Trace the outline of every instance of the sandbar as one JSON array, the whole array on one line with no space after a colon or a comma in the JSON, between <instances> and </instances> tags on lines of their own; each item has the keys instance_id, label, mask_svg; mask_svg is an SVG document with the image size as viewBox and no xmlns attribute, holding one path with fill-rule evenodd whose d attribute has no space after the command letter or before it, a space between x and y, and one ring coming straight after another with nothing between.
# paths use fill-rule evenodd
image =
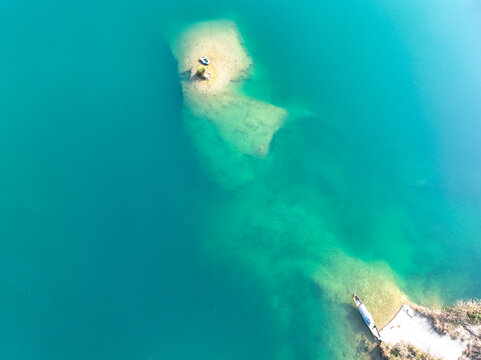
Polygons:
<instances>
[{"instance_id":1,"label":"sandbar","mask_svg":"<svg viewBox=\"0 0 481 360\"><path fill-rule=\"evenodd\" d=\"M179 35L172 49L178 62L178 72L184 76L181 82L184 99L184 104L193 115L211 121L217 128L222 139L230 144L240 153L260 157L264 157L268 154L271 141L274 134L282 125L287 117L287 110L245 94L241 90L241 81L249 76L253 63L243 44L242 38L234 22L230 21L208 21L192 25ZM210 73L208 79L198 76L198 71L203 68ZM210 61L209 66L202 65L198 60L205 55Z\"/></svg>"}]
</instances>

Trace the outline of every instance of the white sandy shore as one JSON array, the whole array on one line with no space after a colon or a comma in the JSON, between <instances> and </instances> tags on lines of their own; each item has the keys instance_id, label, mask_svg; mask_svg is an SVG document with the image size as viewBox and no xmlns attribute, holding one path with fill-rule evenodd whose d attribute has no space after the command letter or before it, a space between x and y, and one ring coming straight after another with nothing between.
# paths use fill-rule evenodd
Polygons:
<instances>
[{"instance_id":1,"label":"white sandy shore","mask_svg":"<svg viewBox=\"0 0 481 360\"><path fill-rule=\"evenodd\" d=\"M451 336L438 334L428 318L416 312L407 305L403 305L399 312L391 322L380 331L382 341L392 344L396 344L402 342L410 344L421 350L439 358L446 360L458 360L461 356L467 345L458 340L454 340Z\"/></svg>"}]
</instances>

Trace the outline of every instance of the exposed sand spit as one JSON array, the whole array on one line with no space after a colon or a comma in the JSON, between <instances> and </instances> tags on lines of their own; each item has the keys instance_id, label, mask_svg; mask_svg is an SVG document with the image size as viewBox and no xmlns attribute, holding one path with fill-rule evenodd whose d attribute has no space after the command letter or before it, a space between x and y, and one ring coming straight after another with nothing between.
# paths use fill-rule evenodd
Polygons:
<instances>
[{"instance_id":1,"label":"exposed sand spit","mask_svg":"<svg viewBox=\"0 0 481 360\"><path fill-rule=\"evenodd\" d=\"M180 74L187 73L187 79L181 81L185 104L193 115L211 121L217 128L223 140L230 143L240 153L262 157L267 155L272 137L282 124L287 116L287 111L268 103L243 94L239 89L239 80L244 79L248 76L252 61L242 44L242 39L234 23L230 21L213 21L199 23L191 26L181 34L173 47L174 54L178 61ZM196 76L198 69L202 67L198 60L202 56L207 56L211 62L206 68L211 74L208 80L202 79Z\"/></svg>"},{"instance_id":2,"label":"exposed sand spit","mask_svg":"<svg viewBox=\"0 0 481 360\"><path fill-rule=\"evenodd\" d=\"M198 68L202 66L198 61L201 56L206 56L212 61L207 67L213 74L209 81L193 81L188 83L196 92L207 94L221 93L227 91L231 82L247 77L248 71L252 64L252 60L247 53L242 44L242 40L237 28L233 22L229 21L211 21L209 22L203 22L192 25L180 35L173 49L175 57L177 58L179 71L181 73L189 72L192 76Z\"/></svg>"}]
</instances>

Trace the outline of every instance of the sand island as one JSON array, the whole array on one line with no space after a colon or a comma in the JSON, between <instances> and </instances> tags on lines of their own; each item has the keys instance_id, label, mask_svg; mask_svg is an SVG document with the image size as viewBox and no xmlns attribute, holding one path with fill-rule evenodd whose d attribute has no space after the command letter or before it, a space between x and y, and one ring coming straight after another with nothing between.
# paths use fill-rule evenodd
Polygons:
<instances>
[{"instance_id":1,"label":"sand island","mask_svg":"<svg viewBox=\"0 0 481 360\"><path fill-rule=\"evenodd\" d=\"M243 154L261 157L268 155L270 143L275 132L281 127L287 116L286 110L242 93L241 88L241 82L249 76L253 63L251 59L243 45L243 41L235 23L228 21L211 21L194 24L181 33L175 43L173 51L178 63L178 69L183 78L181 82L185 105L194 116L207 119L215 125L219 132L222 139L230 144L238 151ZM198 60L204 57L210 61L207 65Z\"/></svg>"}]
</instances>

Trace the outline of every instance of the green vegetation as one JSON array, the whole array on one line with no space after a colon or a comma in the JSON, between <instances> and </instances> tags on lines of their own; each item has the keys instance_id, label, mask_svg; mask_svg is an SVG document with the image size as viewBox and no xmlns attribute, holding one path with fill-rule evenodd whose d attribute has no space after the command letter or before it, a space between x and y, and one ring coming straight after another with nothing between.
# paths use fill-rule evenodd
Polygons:
<instances>
[{"instance_id":1,"label":"green vegetation","mask_svg":"<svg viewBox=\"0 0 481 360\"><path fill-rule=\"evenodd\" d=\"M481 313L477 312L478 313L474 312L472 313L468 312L467 315L470 320L477 324L481 322Z\"/></svg>"},{"instance_id":2,"label":"green vegetation","mask_svg":"<svg viewBox=\"0 0 481 360\"><path fill-rule=\"evenodd\" d=\"M196 74L201 77L203 77L205 74L207 70L205 67L199 67L197 70Z\"/></svg>"}]
</instances>

